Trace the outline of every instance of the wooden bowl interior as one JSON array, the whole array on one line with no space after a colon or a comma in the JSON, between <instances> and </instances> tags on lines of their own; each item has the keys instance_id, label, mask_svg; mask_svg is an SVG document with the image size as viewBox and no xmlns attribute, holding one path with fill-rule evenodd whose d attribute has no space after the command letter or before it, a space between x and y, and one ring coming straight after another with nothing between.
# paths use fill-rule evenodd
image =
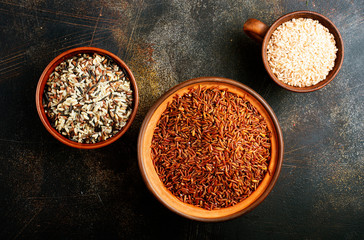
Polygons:
<instances>
[{"instance_id":1,"label":"wooden bowl interior","mask_svg":"<svg viewBox=\"0 0 364 240\"><path fill-rule=\"evenodd\" d=\"M243 213L251 209L261 202L257 203L258 199L263 200L266 196L268 187L276 181L272 181L273 177L278 176L280 170L281 158L282 152L279 152L283 147L278 138L277 127L273 121L271 116L260 102L249 93L237 85L231 79L231 82L212 81L196 82L193 81L180 88L175 88L165 94L154 106L148 114L143 124L139 138L138 155L139 153L139 162L142 173L148 187L161 202L170 209L181 215L192 219L204 221L213 221L230 219ZM268 123L268 127L272 133L271 141L272 145L271 150L271 160L268 167L270 174L266 174L264 178L256 190L248 198L237 204L231 207L210 211L182 202L167 189L162 182L156 172L151 157L151 144L154 130L158 122L168 103L172 101L174 96L177 94L181 96L189 91L190 88L199 86L208 88L219 86L220 89L228 89L228 91L235 93L240 96L244 96L251 104L255 106L264 117Z\"/></svg>"},{"instance_id":2,"label":"wooden bowl interior","mask_svg":"<svg viewBox=\"0 0 364 240\"><path fill-rule=\"evenodd\" d=\"M57 139L63 143L69 146L82 149L93 149L102 147L110 144L115 141L119 138L125 133L132 123L135 117L137 111L139 99L138 90L135 79L131 71L125 63L119 58L115 55L105 50L97 48L87 47L83 47L79 48L75 48L65 52L58 56L50 63L48 65L43 72L39 80L36 92L36 105L39 116L43 124L48 131ZM50 75L54 70L61 62L80 53L97 53L101 55L107 55L113 59L118 65L124 69L129 78L131 83L131 87L133 91L133 109L129 119L126 125L116 134L112 137L104 141L92 144L87 144L75 142L69 139L62 135L55 129L51 125L48 118L45 113L43 105L43 96L45 85L48 80Z\"/></svg>"},{"instance_id":3,"label":"wooden bowl interior","mask_svg":"<svg viewBox=\"0 0 364 240\"><path fill-rule=\"evenodd\" d=\"M320 89L325 86L334 79L337 74L341 68L344 56L344 50L343 41L339 31L333 23L329 19L322 15L318 13L307 11L299 11L297 12L293 12L279 18L269 29L264 38L262 49L262 56L264 65L267 71L270 76L276 83L282 87L291 91L298 92L311 92ZM270 37L277 27L294 18L310 18L314 20L318 20L322 25L328 28L329 32L333 34L335 39L337 49L338 49L334 67L329 73L327 77L323 80L315 85L307 87L297 87L286 84L279 80L272 71L268 63L267 56L267 48Z\"/></svg>"}]
</instances>

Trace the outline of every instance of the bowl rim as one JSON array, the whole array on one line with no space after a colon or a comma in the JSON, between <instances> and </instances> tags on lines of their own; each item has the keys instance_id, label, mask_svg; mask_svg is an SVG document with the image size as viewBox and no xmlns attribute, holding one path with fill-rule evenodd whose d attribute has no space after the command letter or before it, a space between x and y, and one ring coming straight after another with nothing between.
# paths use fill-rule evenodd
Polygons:
<instances>
[{"instance_id":1,"label":"bowl rim","mask_svg":"<svg viewBox=\"0 0 364 240\"><path fill-rule=\"evenodd\" d=\"M134 76L129 67L119 57L112 53L106 50L100 48L90 47L78 47L66 51L60 54L53 59L46 67L43 71L40 77L38 82L35 96L36 104L37 111L41 121L44 126L51 135L64 144L74 148L83 149L94 149L103 147L112 143L119 139L129 128L134 120L137 113L139 102L139 94L137 84ZM101 55L106 55L113 59L116 63L125 70L129 78L133 92L133 109L131 114L126 124L120 131L110 138L104 141L99 142L90 144L82 143L75 142L69 139L62 135L55 129L51 125L45 113L42 102L43 100L43 95L45 86L50 74L60 63L66 59L80 53L97 53Z\"/></svg>"},{"instance_id":2,"label":"bowl rim","mask_svg":"<svg viewBox=\"0 0 364 240\"><path fill-rule=\"evenodd\" d=\"M344 57L344 45L342 37L339 30L332 21L323 15L319 13L311 11L301 10L303 11L296 11L288 13L278 18L269 28L267 32L264 37L262 45L261 53L263 61L264 66L269 75L274 82L283 88L293 92L304 93L315 91L320 89L327 85L336 77L342 66ZM330 33L334 35L336 46L338 50L336 54L335 64L333 69L329 72L328 76L332 74L329 78L326 78L318 83L314 85L307 87L297 87L289 85L279 80L272 71L269 65L266 52L268 43L271 36L278 26L296 17L307 18L313 17L311 16L316 17L311 19L317 20L323 25L328 28ZM329 25L330 27L326 26Z\"/></svg>"},{"instance_id":3,"label":"bowl rim","mask_svg":"<svg viewBox=\"0 0 364 240\"><path fill-rule=\"evenodd\" d=\"M190 79L175 86L170 89L159 98L153 105L148 112L141 126L138 138L138 145L137 149L138 153L138 163L143 179L147 186L147 187L159 201L167 208L181 216L194 220L206 222L214 222L223 221L235 218L250 211L260 204L269 194L273 188L279 176L283 162L284 146L282 131L279 124L278 119L269 104L256 92L247 86L234 80L220 77L200 77L198 78ZM169 204L162 196L158 195L147 175L146 168L143 157L143 142L146 130L147 130L148 124L157 108L170 96L180 89L197 84L205 83L206 82L212 82L217 85L221 83L240 88L249 94L258 101L267 112L272 121L271 121L276 133L277 139L277 163L272 177L261 195L247 207L242 210L226 216L213 218L206 218L202 216L192 216L187 213L179 211Z\"/></svg>"}]
</instances>

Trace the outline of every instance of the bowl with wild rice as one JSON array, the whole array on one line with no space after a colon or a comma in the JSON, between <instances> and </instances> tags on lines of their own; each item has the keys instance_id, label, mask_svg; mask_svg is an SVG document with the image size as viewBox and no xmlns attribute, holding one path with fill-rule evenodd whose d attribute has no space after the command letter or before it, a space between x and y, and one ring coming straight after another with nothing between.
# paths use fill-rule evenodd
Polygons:
<instances>
[{"instance_id":1,"label":"bowl with wild rice","mask_svg":"<svg viewBox=\"0 0 364 240\"><path fill-rule=\"evenodd\" d=\"M202 221L221 221L233 218L250 211L264 200L272 189L279 175L283 159L283 137L278 121L272 109L260 95L245 85L230 79L214 77L204 77L186 81L169 90L155 103L146 116L142 125L138 140L138 154L139 166L146 185L159 201L171 210L187 218Z\"/></svg>"},{"instance_id":2,"label":"bowl with wild rice","mask_svg":"<svg viewBox=\"0 0 364 240\"><path fill-rule=\"evenodd\" d=\"M127 131L134 119L138 108L138 88L134 77L128 66L117 56L105 50L91 47L82 47L69 50L56 57L44 70L39 80L36 92L36 105L39 116L44 126L56 139L69 146L82 149L91 149L103 147L117 140Z\"/></svg>"},{"instance_id":3,"label":"bowl with wild rice","mask_svg":"<svg viewBox=\"0 0 364 240\"><path fill-rule=\"evenodd\" d=\"M252 38L262 44L262 56L264 65L271 78L280 86L288 90L296 92L311 92L322 88L332 81L338 73L342 65L344 56L344 47L342 38L339 31L333 23L326 17L318 13L309 11L297 11L284 15L278 19L269 27L257 19L248 19L244 25L244 31Z\"/></svg>"}]
</instances>

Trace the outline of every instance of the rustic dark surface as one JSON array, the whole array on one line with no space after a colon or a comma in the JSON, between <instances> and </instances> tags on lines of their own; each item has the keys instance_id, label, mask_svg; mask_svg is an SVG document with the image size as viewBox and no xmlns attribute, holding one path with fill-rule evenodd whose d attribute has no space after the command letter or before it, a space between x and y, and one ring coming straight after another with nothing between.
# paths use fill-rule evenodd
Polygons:
<instances>
[{"instance_id":1,"label":"rustic dark surface","mask_svg":"<svg viewBox=\"0 0 364 240\"><path fill-rule=\"evenodd\" d=\"M209 1L205 0L123 1L115 0L87 1L0 1L0 114L0 239L230 239L364 239L364 197L363 120L364 4L362 0L282 1ZM137 163L137 139L142 120L155 100L171 87L182 81L199 76L219 76L234 79L248 85L264 97L273 108L281 124L285 142L284 162L281 174L274 189L265 201L250 213L230 221L219 223L204 223L188 220L169 211L150 194L141 177ZM120 140L105 148L94 150L78 150L63 145L52 137L41 124L35 108L35 91L38 79L48 63L59 54L68 49L82 46L94 46L113 52L125 61L134 73L140 90L140 109L131 129ZM260 55L260 46L243 34L242 25L249 18L256 18L270 24L281 15L297 10L314 10L330 18L340 30L345 43L345 57L343 67L334 81L320 91L303 94L293 93L277 87L265 72Z\"/></svg>"}]
</instances>

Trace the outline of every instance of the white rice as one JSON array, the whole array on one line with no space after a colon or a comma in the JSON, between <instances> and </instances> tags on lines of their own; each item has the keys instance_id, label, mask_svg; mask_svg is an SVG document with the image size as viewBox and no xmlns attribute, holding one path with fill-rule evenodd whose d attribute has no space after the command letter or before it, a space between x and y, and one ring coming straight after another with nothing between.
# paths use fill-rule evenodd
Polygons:
<instances>
[{"instance_id":1,"label":"white rice","mask_svg":"<svg viewBox=\"0 0 364 240\"><path fill-rule=\"evenodd\" d=\"M298 18L286 22L279 26L273 33L268 43L267 50L267 57L270 68L279 80L291 86L302 87L311 86L316 84L325 79L334 66L336 57L337 50L334 37L327 28L320 24L317 20L313 20L308 18Z\"/></svg>"}]
</instances>

